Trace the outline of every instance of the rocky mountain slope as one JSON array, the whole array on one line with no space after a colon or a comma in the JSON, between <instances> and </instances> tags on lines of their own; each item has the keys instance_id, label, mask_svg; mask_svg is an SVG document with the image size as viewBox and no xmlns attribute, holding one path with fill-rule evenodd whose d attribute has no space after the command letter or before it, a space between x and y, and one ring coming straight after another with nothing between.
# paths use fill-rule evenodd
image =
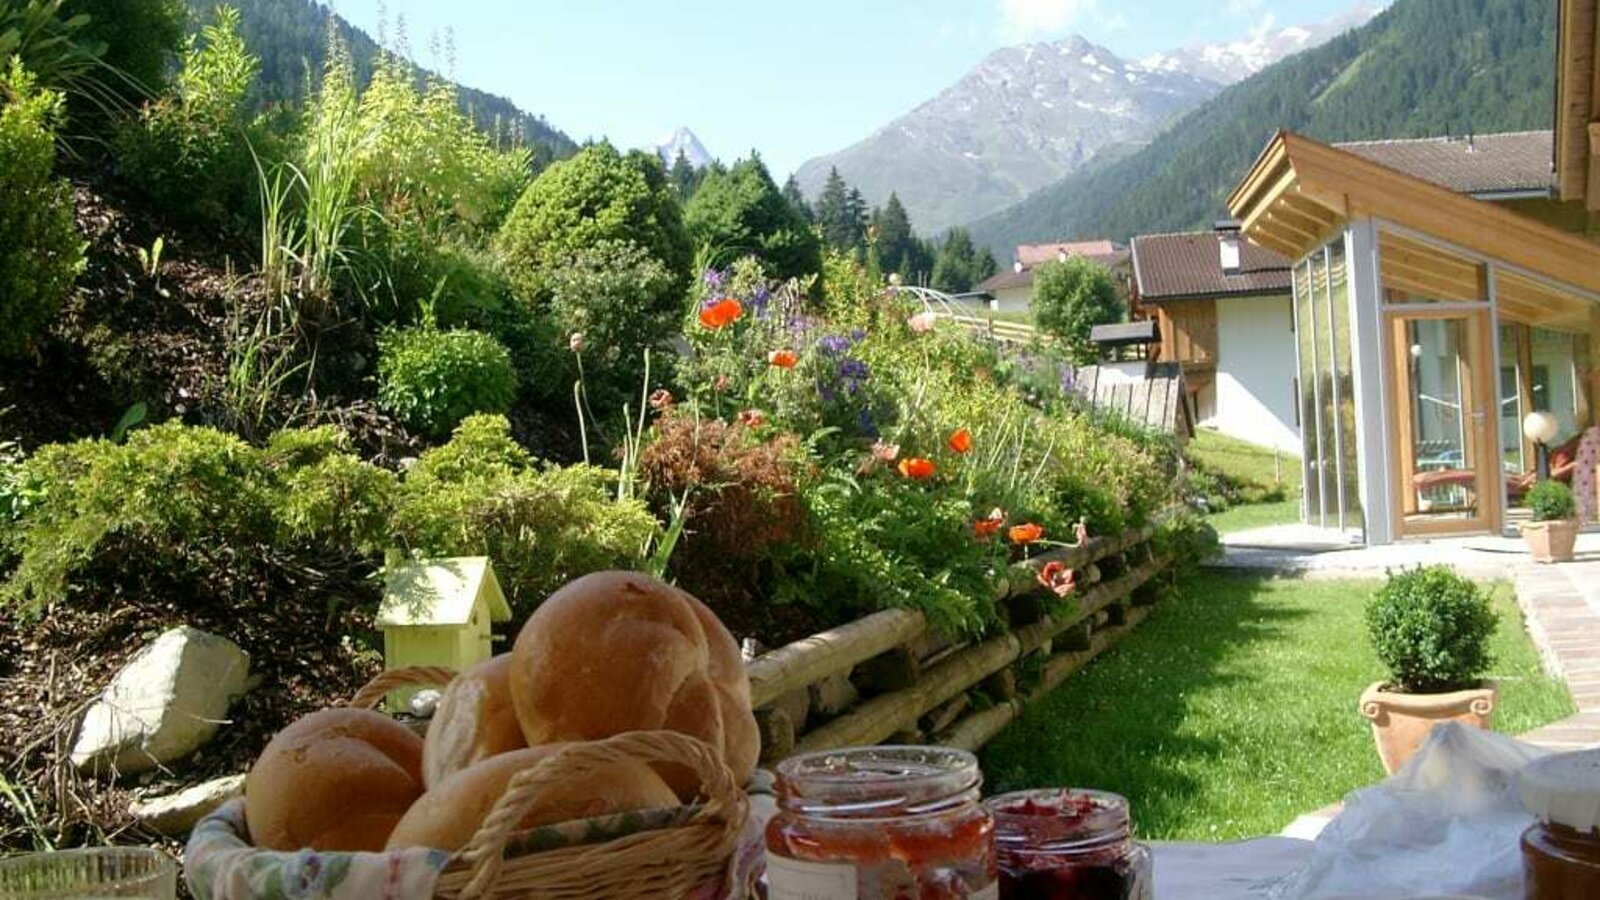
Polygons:
<instances>
[{"instance_id":1,"label":"rocky mountain slope","mask_svg":"<svg viewBox=\"0 0 1600 900\"><path fill-rule=\"evenodd\" d=\"M668 169L672 167L681 153L692 167L698 169L703 168L713 162L713 157L692 130L685 126L681 126L646 149L653 149Z\"/></svg>"},{"instance_id":2,"label":"rocky mountain slope","mask_svg":"<svg viewBox=\"0 0 1600 900\"><path fill-rule=\"evenodd\" d=\"M1054 43L1025 44L995 51L955 84L863 140L839 152L809 160L795 173L804 192L815 197L833 167L874 206L896 191L919 231L930 234L1004 208L1103 155L1115 156L1138 148L1179 116L1216 95L1229 82L1340 32L1355 18L1343 17L1319 26L1264 32L1236 42L1181 49L1136 63L1076 35Z\"/></svg>"}]
</instances>

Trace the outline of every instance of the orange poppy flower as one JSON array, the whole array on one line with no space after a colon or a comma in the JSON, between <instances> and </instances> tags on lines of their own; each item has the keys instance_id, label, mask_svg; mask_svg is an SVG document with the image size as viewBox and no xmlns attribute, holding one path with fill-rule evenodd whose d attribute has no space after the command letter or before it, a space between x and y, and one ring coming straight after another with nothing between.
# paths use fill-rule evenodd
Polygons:
<instances>
[{"instance_id":1,"label":"orange poppy flower","mask_svg":"<svg viewBox=\"0 0 1600 900\"><path fill-rule=\"evenodd\" d=\"M769 364L776 367L787 369L792 369L798 364L798 356L794 351L787 349L771 351L768 355Z\"/></svg>"},{"instance_id":2,"label":"orange poppy flower","mask_svg":"<svg viewBox=\"0 0 1600 900\"><path fill-rule=\"evenodd\" d=\"M1015 544L1027 544L1039 541L1044 535L1043 528L1035 523L1026 523L1011 527L1008 533L1011 542Z\"/></svg>"},{"instance_id":3,"label":"orange poppy flower","mask_svg":"<svg viewBox=\"0 0 1600 900\"><path fill-rule=\"evenodd\" d=\"M961 427L950 435L947 442L949 449L958 454L964 454L970 451L972 444L972 438L969 430Z\"/></svg>"},{"instance_id":4,"label":"orange poppy flower","mask_svg":"<svg viewBox=\"0 0 1600 900\"><path fill-rule=\"evenodd\" d=\"M986 518L975 520L973 524L974 533L977 538L985 540L997 532L1004 525L1005 513L996 507Z\"/></svg>"},{"instance_id":5,"label":"orange poppy flower","mask_svg":"<svg viewBox=\"0 0 1600 900\"><path fill-rule=\"evenodd\" d=\"M740 318L743 312L743 306L738 300L731 298L722 298L701 310L699 314L699 321L702 326L713 330L717 330L727 326Z\"/></svg>"},{"instance_id":6,"label":"orange poppy flower","mask_svg":"<svg viewBox=\"0 0 1600 900\"><path fill-rule=\"evenodd\" d=\"M1037 576L1039 583L1060 597L1065 597L1073 593L1076 587L1074 570L1067 568L1061 561L1052 561L1045 564L1040 570Z\"/></svg>"},{"instance_id":7,"label":"orange poppy flower","mask_svg":"<svg viewBox=\"0 0 1600 900\"><path fill-rule=\"evenodd\" d=\"M916 480L924 480L933 476L936 472L936 465L932 460L912 457L900 461L898 468L903 476Z\"/></svg>"}]
</instances>

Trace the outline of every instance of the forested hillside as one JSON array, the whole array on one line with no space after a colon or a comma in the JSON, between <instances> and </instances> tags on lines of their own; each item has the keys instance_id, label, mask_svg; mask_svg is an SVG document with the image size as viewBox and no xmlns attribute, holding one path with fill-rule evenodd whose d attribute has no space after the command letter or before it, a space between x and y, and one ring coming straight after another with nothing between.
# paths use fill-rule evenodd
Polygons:
<instances>
[{"instance_id":1,"label":"forested hillside","mask_svg":"<svg viewBox=\"0 0 1600 900\"><path fill-rule=\"evenodd\" d=\"M359 77L364 81L371 76L374 60L381 48L372 37L329 11L328 7L311 0L224 0L241 12L241 30L252 52L259 57L262 67L256 87L262 101L300 101L306 93L309 74L320 74L326 50L329 17L333 19L350 48ZM564 157L577 150L574 141L540 116L519 109L510 100L465 86L457 87L462 106L482 128L516 136L534 148L536 164L540 167L551 159ZM187 0L200 24L222 0ZM426 41L429 36L414 36Z\"/></svg>"},{"instance_id":2,"label":"forested hillside","mask_svg":"<svg viewBox=\"0 0 1600 900\"><path fill-rule=\"evenodd\" d=\"M1223 200L1276 129L1283 128L1325 140L1385 139L1551 127L1553 111L1555 3L1544 0L1400 0L1369 25L1262 71L1190 113L1143 150L1102 169L1068 178L972 225L974 240L1003 252L1025 241L1099 237L1126 239L1135 234L1182 230L1203 225L1224 214Z\"/></svg>"}]
</instances>

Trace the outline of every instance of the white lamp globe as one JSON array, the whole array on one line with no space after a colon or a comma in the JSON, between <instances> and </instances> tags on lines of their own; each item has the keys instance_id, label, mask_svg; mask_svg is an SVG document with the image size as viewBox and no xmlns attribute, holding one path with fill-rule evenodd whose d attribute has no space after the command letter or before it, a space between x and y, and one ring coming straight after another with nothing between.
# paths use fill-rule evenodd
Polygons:
<instances>
[{"instance_id":1,"label":"white lamp globe","mask_svg":"<svg viewBox=\"0 0 1600 900\"><path fill-rule=\"evenodd\" d=\"M1525 437L1537 443L1548 444L1556 438L1560 427L1559 419L1553 414L1548 412L1532 412L1525 417L1522 424L1522 430Z\"/></svg>"}]
</instances>

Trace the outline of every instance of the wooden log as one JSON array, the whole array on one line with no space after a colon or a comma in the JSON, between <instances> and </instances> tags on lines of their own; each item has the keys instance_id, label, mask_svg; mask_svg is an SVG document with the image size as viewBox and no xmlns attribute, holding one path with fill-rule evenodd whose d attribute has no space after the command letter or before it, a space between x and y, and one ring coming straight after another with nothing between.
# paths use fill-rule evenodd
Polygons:
<instances>
[{"instance_id":1,"label":"wooden log","mask_svg":"<svg viewBox=\"0 0 1600 900\"><path fill-rule=\"evenodd\" d=\"M852 681L863 695L873 695L902 690L914 685L922 670L921 660L909 647L898 647L863 662L856 667L851 676Z\"/></svg>"},{"instance_id":2,"label":"wooden log","mask_svg":"<svg viewBox=\"0 0 1600 900\"><path fill-rule=\"evenodd\" d=\"M903 745L919 745L925 743L925 736L917 726L913 725L908 727L900 729L890 736L888 743Z\"/></svg>"},{"instance_id":3,"label":"wooden log","mask_svg":"<svg viewBox=\"0 0 1600 900\"><path fill-rule=\"evenodd\" d=\"M882 611L831 630L795 642L760 656L748 665L753 706L766 706L783 693L807 686L828 675L848 671L859 663L912 640L926 630L926 620L920 612L897 609Z\"/></svg>"},{"instance_id":4,"label":"wooden log","mask_svg":"<svg viewBox=\"0 0 1600 900\"><path fill-rule=\"evenodd\" d=\"M1054 649L1058 652L1069 652L1087 650L1091 645L1091 627L1089 623L1080 621L1058 635L1053 641Z\"/></svg>"},{"instance_id":5,"label":"wooden log","mask_svg":"<svg viewBox=\"0 0 1600 900\"><path fill-rule=\"evenodd\" d=\"M803 731L808 718L811 705L810 688L801 688L789 692L781 696L772 702L770 708L783 711L791 722L796 733Z\"/></svg>"},{"instance_id":6,"label":"wooden log","mask_svg":"<svg viewBox=\"0 0 1600 900\"><path fill-rule=\"evenodd\" d=\"M937 734L946 730L970 707L970 699L966 693L961 693L951 700L922 717L919 724L923 731L929 734Z\"/></svg>"},{"instance_id":7,"label":"wooden log","mask_svg":"<svg viewBox=\"0 0 1600 900\"><path fill-rule=\"evenodd\" d=\"M837 673L823 678L808 688L810 710L819 718L826 719L835 717L854 706L859 699L860 693L847 673Z\"/></svg>"},{"instance_id":8,"label":"wooden log","mask_svg":"<svg viewBox=\"0 0 1600 900\"><path fill-rule=\"evenodd\" d=\"M967 715L952 727L936 736L935 741L941 745L974 752L984 745L1020 714L1023 704L1021 700L1015 700Z\"/></svg>"},{"instance_id":9,"label":"wooden log","mask_svg":"<svg viewBox=\"0 0 1600 900\"><path fill-rule=\"evenodd\" d=\"M777 708L763 708L755 711L755 716L761 748L761 762L766 763L780 761L793 753L796 739L796 728L785 710Z\"/></svg>"},{"instance_id":10,"label":"wooden log","mask_svg":"<svg viewBox=\"0 0 1600 900\"><path fill-rule=\"evenodd\" d=\"M1119 627L1125 624L1127 619L1128 602L1124 600L1113 604L1106 607L1105 612L1107 616L1107 624L1112 627Z\"/></svg>"},{"instance_id":11,"label":"wooden log","mask_svg":"<svg viewBox=\"0 0 1600 900\"><path fill-rule=\"evenodd\" d=\"M1161 585L1152 579L1143 584L1131 594L1130 602L1133 606L1142 607L1154 605L1160 598L1162 591Z\"/></svg>"},{"instance_id":12,"label":"wooden log","mask_svg":"<svg viewBox=\"0 0 1600 900\"><path fill-rule=\"evenodd\" d=\"M1003 601L1007 624L1014 630L1034 624L1042 620L1048 614L1048 608L1043 591L1031 591L1024 593L1014 593Z\"/></svg>"},{"instance_id":13,"label":"wooden log","mask_svg":"<svg viewBox=\"0 0 1600 900\"><path fill-rule=\"evenodd\" d=\"M1018 658L1020 643L1013 634L1002 634L969 648L929 669L915 685L907 689L877 696L863 702L850 712L810 732L797 742L797 750L801 751L878 743L984 678Z\"/></svg>"},{"instance_id":14,"label":"wooden log","mask_svg":"<svg viewBox=\"0 0 1600 900\"><path fill-rule=\"evenodd\" d=\"M1018 696L1017 676L1014 668L1009 666L991 675L980 683L979 687L992 701L1010 701Z\"/></svg>"},{"instance_id":15,"label":"wooden log","mask_svg":"<svg viewBox=\"0 0 1600 900\"><path fill-rule=\"evenodd\" d=\"M939 630L932 628L927 628L907 645L911 652L922 662L926 663L932 658L940 656L959 644L964 646L966 642L958 642Z\"/></svg>"}]
</instances>

